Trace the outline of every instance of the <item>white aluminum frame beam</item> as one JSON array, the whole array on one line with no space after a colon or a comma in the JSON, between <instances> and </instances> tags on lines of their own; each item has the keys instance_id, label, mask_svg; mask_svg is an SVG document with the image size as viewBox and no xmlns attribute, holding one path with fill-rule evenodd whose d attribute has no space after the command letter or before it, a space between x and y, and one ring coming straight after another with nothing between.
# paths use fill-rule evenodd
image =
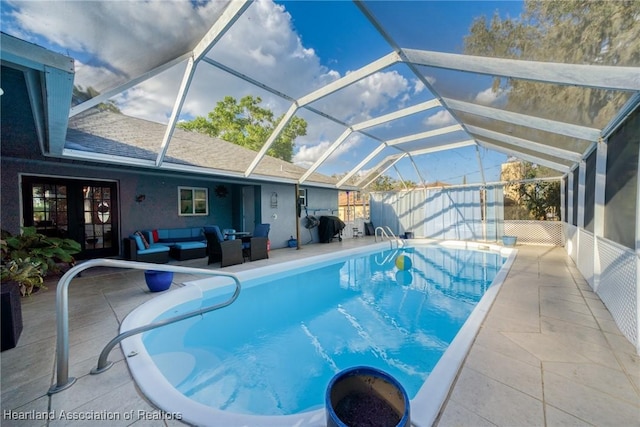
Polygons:
<instances>
[{"instance_id":1,"label":"white aluminum frame beam","mask_svg":"<svg viewBox=\"0 0 640 427\"><path fill-rule=\"evenodd\" d=\"M336 185L336 187L340 187L349 179L358 172L372 159L384 149L388 146L384 143L382 143L366 157L354 168L343 177Z\"/></svg>"},{"instance_id":2,"label":"white aluminum frame beam","mask_svg":"<svg viewBox=\"0 0 640 427\"><path fill-rule=\"evenodd\" d=\"M447 98L441 100L451 109L495 120L531 128L575 138L583 139L589 141L597 141L600 135L600 130L593 128L551 120L528 115L480 105Z\"/></svg>"},{"instance_id":3,"label":"white aluminum frame beam","mask_svg":"<svg viewBox=\"0 0 640 427\"><path fill-rule=\"evenodd\" d=\"M578 173L578 212L577 223L576 225L580 228L584 229L585 194L586 187L585 183L586 179L586 161L582 160L579 162ZM578 245L578 250L580 250L580 245Z\"/></svg>"},{"instance_id":4,"label":"white aluminum frame beam","mask_svg":"<svg viewBox=\"0 0 640 427\"><path fill-rule=\"evenodd\" d=\"M393 166L404 157L408 154L406 153L402 153L388 156L384 159L377 165L372 169L375 170L381 168L379 172L377 173L374 172L374 177L368 181L366 185L361 185L364 180L368 178L368 176L364 178L355 185L359 187L365 188L378 178L380 175L384 174L387 170ZM384 163L389 163L388 165L383 167Z\"/></svg>"},{"instance_id":5,"label":"white aluminum frame beam","mask_svg":"<svg viewBox=\"0 0 640 427\"><path fill-rule=\"evenodd\" d=\"M319 166L343 143L352 132L356 132L371 127L411 115L434 108L441 106L441 102L435 99L400 110L353 125L340 136L309 169L306 173L302 175L299 181L300 184L304 182L312 173L316 171Z\"/></svg>"},{"instance_id":6,"label":"white aluminum frame beam","mask_svg":"<svg viewBox=\"0 0 640 427\"><path fill-rule=\"evenodd\" d=\"M353 129L349 128L344 131L331 145L327 150L325 150L315 163L299 178L298 183L301 184L332 154L338 147L340 145L353 133Z\"/></svg>"},{"instance_id":7,"label":"white aluminum frame beam","mask_svg":"<svg viewBox=\"0 0 640 427\"><path fill-rule=\"evenodd\" d=\"M523 160L542 165L561 172L564 173L568 173L572 167L537 157L529 154L523 153L515 149L510 149L503 147L478 139L477 142L482 146L489 149L509 155L513 155Z\"/></svg>"},{"instance_id":8,"label":"white aluminum frame beam","mask_svg":"<svg viewBox=\"0 0 640 427\"><path fill-rule=\"evenodd\" d=\"M422 112L442 105L440 101L436 99L434 99L409 107L375 118L353 125L352 127L354 131L358 131L381 124Z\"/></svg>"},{"instance_id":9,"label":"white aluminum frame beam","mask_svg":"<svg viewBox=\"0 0 640 427\"><path fill-rule=\"evenodd\" d=\"M437 152L447 150L461 148L478 144L474 139L467 139L469 140L458 141L460 142L446 143L437 145L433 145L428 147L416 150L413 150L407 153L415 156Z\"/></svg>"},{"instance_id":10,"label":"white aluminum frame beam","mask_svg":"<svg viewBox=\"0 0 640 427\"><path fill-rule=\"evenodd\" d=\"M408 189L407 184L406 186L405 180L401 173L396 164L394 164L393 167L397 174L402 184L405 189Z\"/></svg>"},{"instance_id":11,"label":"white aluminum frame beam","mask_svg":"<svg viewBox=\"0 0 640 427\"><path fill-rule=\"evenodd\" d=\"M640 67L628 67L597 65L570 64L476 56L411 49L402 49L406 60L414 64L469 72L487 75L504 77L555 84L590 87L608 90L640 91Z\"/></svg>"},{"instance_id":12,"label":"white aluminum frame beam","mask_svg":"<svg viewBox=\"0 0 640 427\"><path fill-rule=\"evenodd\" d=\"M486 185L486 181L485 176L483 165L479 149L479 147L476 143L475 149L476 147L476 152L477 160L479 165L479 169L481 176L481 180L483 185ZM485 236L486 234L486 229L485 231Z\"/></svg>"},{"instance_id":13,"label":"white aluminum frame beam","mask_svg":"<svg viewBox=\"0 0 640 427\"><path fill-rule=\"evenodd\" d=\"M227 32L247 9L253 2L253 0L235 0L227 3L227 6L220 16L194 48L192 52L195 62L199 62L210 50Z\"/></svg>"},{"instance_id":14,"label":"white aluminum frame beam","mask_svg":"<svg viewBox=\"0 0 640 427\"><path fill-rule=\"evenodd\" d=\"M387 145L392 146L398 145L404 143L418 140L425 139L457 131L464 131L463 127L459 124L449 126L429 131L419 133L386 141Z\"/></svg>"},{"instance_id":15,"label":"white aluminum frame beam","mask_svg":"<svg viewBox=\"0 0 640 427\"><path fill-rule=\"evenodd\" d=\"M578 162L582 160L582 154L572 151L544 144L513 136L474 126L467 125L466 127L469 132L485 138L489 138L518 147L526 148L545 154Z\"/></svg>"},{"instance_id":16,"label":"white aluminum frame beam","mask_svg":"<svg viewBox=\"0 0 640 427\"><path fill-rule=\"evenodd\" d=\"M189 58L187 64L174 106L172 112L171 116L167 125L163 139L155 163L157 167L161 166L167 151L181 110L185 100L192 80L195 72L196 66L195 62L193 58Z\"/></svg>"},{"instance_id":17,"label":"white aluminum frame beam","mask_svg":"<svg viewBox=\"0 0 640 427\"><path fill-rule=\"evenodd\" d=\"M418 177L419 177L423 188L426 188L426 182L413 158L413 156L412 154L408 154L410 155L408 156L416 172Z\"/></svg>"},{"instance_id":18,"label":"white aluminum frame beam","mask_svg":"<svg viewBox=\"0 0 640 427\"><path fill-rule=\"evenodd\" d=\"M330 83L298 99L298 104L301 106L307 105L333 93L362 79L383 69L402 61L401 60L400 56L394 52L372 62L361 68L346 75L341 78Z\"/></svg>"},{"instance_id":19,"label":"white aluminum frame beam","mask_svg":"<svg viewBox=\"0 0 640 427\"><path fill-rule=\"evenodd\" d=\"M250 176L258 164L262 159L268 150L298 109L329 95L370 75L401 61L400 56L394 52L383 57L355 71L348 74L343 77L328 84L319 89L304 96L295 101L263 146L245 172L246 177Z\"/></svg>"},{"instance_id":20,"label":"white aluminum frame beam","mask_svg":"<svg viewBox=\"0 0 640 427\"><path fill-rule=\"evenodd\" d=\"M252 174L252 173L259 163L263 158L268 150L287 125L290 119L294 116L300 106L296 103L293 103L283 117L274 130L265 142L258 153L254 158L251 163L247 169L244 173L244 176L247 177Z\"/></svg>"},{"instance_id":21,"label":"white aluminum frame beam","mask_svg":"<svg viewBox=\"0 0 640 427\"><path fill-rule=\"evenodd\" d=\"M69 114L69 119L107 100L112 97L127 90L136 85L154 77L182 62L186 60L191 56L191 51L184 54L155 68L140 75L135 78L130 80L123 84L109 90L105 91L94 97L71 108Z\"/></svg>"},{"instance_id":22,"label":"white aluminum frame beam","mask_svg":"<svg viewBox=\"0 0 640 427\"><path fill-rule=\"evenodd\" d=\"M295 99L263 83L240 72L236 70L210 58L206 56L200 61L205 63L228 73L255 86L263 89L273 94L290 102L294 102Z\"/></svg>"},{"instance_id":23,"label":"white aluminum frame beam","mask_svg":"<svg viewBox=\"0 0 640 427\"><path fill-rule=\"evenodd\" d=\"M568 199L567 201L568 211L566 219L568 224L573 225L574 211L577 217L577 207L574 203L576 195L574 195L574 182L576 178L573 172L573 168L566 172L568 173L568 187L567 185L568 193ZM574 258L576 253L577 248L573 247L568 249L568 254Z\"/></svg>"},{"instance_id":24,"label":"white aluminum frame beam","mask_svg":"<svg viewBox=\"0 0 640 427\"><path fill-rule=\"evenodd\" d=\"M230 2L228 6L220 17L194 49L190 52L187 52L169 61L130 80L123 84L102 93L93 98L71 108L69 118L73 117L105 101L114 96L127 90L136 85L156 76L191 57L195 57L197 63L211 48L213 43L218 42L223 33L219 31L218 26L226 22L235 22L244 11L251 4L253 0L241 2L237 1ZM230 18L226 16L232 14Z\"/></svg>"},{"instance_id":25,"label":"white aluminum frame beam","mask_svg":"<svg viewBox=\"0 0 640 427\"><path fill-rule=\"evenodd\" d=\"M229 3L221 15L214 23L192 51L186 67L173 110L166 129L156 161L156 166L160 167L165 157L180 114L195 72L197 66L200 61L206 54L222 37L233 25L244 11L248 8L252 1L250 0L234 1Z\"/></svg>"}]
</instances>

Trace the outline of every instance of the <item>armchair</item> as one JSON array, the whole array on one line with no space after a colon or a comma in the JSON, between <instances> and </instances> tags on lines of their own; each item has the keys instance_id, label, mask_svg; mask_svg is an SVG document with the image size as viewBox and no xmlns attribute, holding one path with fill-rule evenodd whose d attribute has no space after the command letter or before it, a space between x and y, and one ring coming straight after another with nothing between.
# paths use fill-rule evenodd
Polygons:
<instances>
[{"instance_id":1,"label":"armchair","mask_svg":"<svg viewBox=\"0 0 640 427\"><path fill-rule=\"evenodd\" d=\"M244 256L248 258L252 261L268 258L268 252L267 248L268 242L268 234L270 230L270 224L257 224L250 239L244 239L243 244L243 248Z\"/></svg>"},{"instance_id":2,"label":"armchair","mask_svg":"<svg viewBox=\"0 0 640 427\"><path fill-rule=\"evenodd\" d=\"M209 226L205 228L204 233L207 240L208 256L208 265L219 261L222 267L231 265L240 264L244 262L242 243L240 240L229 240L225 241L221 232L218 226Z\"/></svg>"}]
</instances>

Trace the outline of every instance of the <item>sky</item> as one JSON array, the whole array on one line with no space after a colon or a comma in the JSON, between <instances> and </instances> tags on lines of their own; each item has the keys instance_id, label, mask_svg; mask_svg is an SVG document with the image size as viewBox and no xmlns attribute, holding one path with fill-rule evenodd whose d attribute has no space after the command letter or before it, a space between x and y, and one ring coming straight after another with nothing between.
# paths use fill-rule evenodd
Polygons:
<instances>
[{"instance_id":1,"label":"sky","mask_svg":"<svg viewBox=\"0 0 640 427\"><path fill-rule=\"evenodd\" d=\"M74 58L76 62L76 85L91 86L100 91L108 90L188 50L190 43L206 32L222 7L221 2L139 1L3 1L2 6L2 31ZM301 97L392 52L392 48L351 1L288 1L256 0L209 53L208 57L293 98ZM463 39L474 17L483 14L490 17L498 8L502 15L518 16L522 2L454 1L374 1L367 4L399 45L405 47L460 53ZM351 125L434 98L406 66L394 66L380 71L311 105ZM397 163L404 179L456 183L480 181L478 158L483 162L486 181L499 181L500 164L506 160L506 155L471 147L414 157L420 176L408 159ZM199 115L204 116L225 96L260 96L265 107L280 115L289 108L290 102L213 67L198 65L180 117L187 120ZM185 67L182 63L112 98L124 114L164 123L168 121ZM302 111L298 114L309 122L307 135L297 139L293 162L304 167L312 165L344 131L344 127L312 113ZM325 162L317 171L329 175L349 172L381 142L354 133ZM377 137L392 139L454 123L444 109L436 109L425 114L366 130ZM489 94L490 81L466 80L475 97ZM385 156L399 152L389 147L365 166L365 172ZM397 179L397 175L390 169L387 174ZM443 78L435 74L427 80Z\"/></svg>"}]
</instances>

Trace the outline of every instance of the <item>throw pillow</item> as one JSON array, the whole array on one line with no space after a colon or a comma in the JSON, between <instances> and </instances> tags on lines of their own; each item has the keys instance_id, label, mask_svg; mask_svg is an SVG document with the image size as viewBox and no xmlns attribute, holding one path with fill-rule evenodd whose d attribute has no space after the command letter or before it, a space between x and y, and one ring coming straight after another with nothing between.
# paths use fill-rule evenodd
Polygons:
<instances>
[{"instance_id":1,"label":"throw pillow","mask_svg":"<svg viewBox=\"0 0 640 427\"><path fill-rule=\"evenodd\" d=\"M131 237L130 238L134 240L136 243L137 250L144 250L145 248L144 244L141 238L138 234L133 234L129 236Z\"/></svg>"},{"instance_id":2,"label":"throw pillow","mask_svg":"<svg viewBox=\"0 0 640 427\"><path fill-rule=\"evenodd\" d=\"M158 231L159 230L156 229L152 230L153 243L157 243L159 240L159 236Z\"/></svg>"},{"instance_id":3,"label":"throw pillow","mask_svg":"<svg viewBox=\"0 0 640 427\"><path fill-rule=\"evenodd\" d=\"M135 235L138 235L141 239L145 248L146 249L148 249L150 247L149 243L142 232L141 231L137 231L136 230Z\"/></svg>"}]
</instances>

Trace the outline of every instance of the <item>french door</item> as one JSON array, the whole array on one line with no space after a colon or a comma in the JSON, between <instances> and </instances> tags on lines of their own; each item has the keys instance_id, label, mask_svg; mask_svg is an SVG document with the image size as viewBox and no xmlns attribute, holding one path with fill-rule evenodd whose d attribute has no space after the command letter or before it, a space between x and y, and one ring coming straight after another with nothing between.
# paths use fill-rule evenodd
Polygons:
<instances>
[{"instance_id":1,"label":"french door","mask_svg":"<svg viewBox=\"0 0 640 427\"><path fill-rule=\"evenodd\" d=\"M82 252L73 256L77 259L83 259L113 256L119 254L118 239L118 228L117 185L113 182L91 181L31 176L24 176L22 180L23 206L23 222L25 226L35 226L38 232L48 236L70 238L81 244Z\"/></svg>"}]
</instances>

